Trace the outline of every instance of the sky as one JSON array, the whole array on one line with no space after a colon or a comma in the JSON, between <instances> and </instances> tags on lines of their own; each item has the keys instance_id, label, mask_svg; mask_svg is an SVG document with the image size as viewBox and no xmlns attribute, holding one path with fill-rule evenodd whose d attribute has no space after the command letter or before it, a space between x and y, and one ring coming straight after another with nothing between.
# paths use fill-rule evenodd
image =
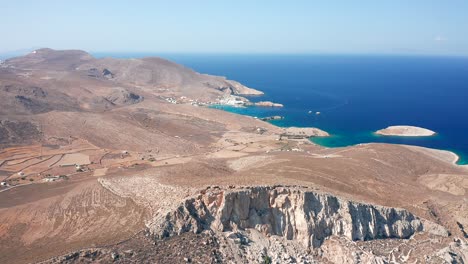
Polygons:
<instances>
[{"instance_id":1,"label":"sky","mask_svg":"<svg viewBox=\"0 0 468 264\"><path fill-rule=\"evenodd\" d=\"M57 49L80 49L92 52L228 53L277 53L396 54L462 55L468 57L468 0L364 0L355 1L341 0L293 0L289 1L277 0L180 0L100 1L82 0L78 1L58 0L0 0L0 53L18 50L46 47Z\"/></svg>"}]
</instances>

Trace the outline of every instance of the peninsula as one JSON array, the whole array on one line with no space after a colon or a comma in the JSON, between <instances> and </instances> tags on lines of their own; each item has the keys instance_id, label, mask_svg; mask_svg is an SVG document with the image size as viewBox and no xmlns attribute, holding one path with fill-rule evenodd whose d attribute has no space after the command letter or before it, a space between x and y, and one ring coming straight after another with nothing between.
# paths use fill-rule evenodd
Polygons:
<instances>
[{"instance_id":1,"label":"peninsula","mask_svg":"<svg viewBox=\"0 0 468 264\"><path fill-rule=\"evenodd\" d=\"M400 125L396 126L390 126L384 129L379 130L375 132L376 134L386 136L393 136L412 137L432 136L436 134L434 131L424 128L413 126L409 126Z\"/></svg>"},{"instance_id":2,"label":"peninsula","mask_svg":"<svg viewBox=\"0 0 468 264\"><path fill-rule=\"evenodd\" d=\"M320 137L324 137L331 136L326 132L317 128L305 127L287 127L289 128L284 128L284 133L281 135L290 138L297 138L295 139L301 138Z\"/></svg>"}]
</instances>

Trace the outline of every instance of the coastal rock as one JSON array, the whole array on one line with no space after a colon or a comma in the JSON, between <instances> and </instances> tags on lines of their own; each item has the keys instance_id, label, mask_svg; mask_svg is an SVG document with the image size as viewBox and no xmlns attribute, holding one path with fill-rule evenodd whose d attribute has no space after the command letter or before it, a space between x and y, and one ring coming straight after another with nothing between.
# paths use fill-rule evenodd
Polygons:
<instances>
[{"instance_id":1,"label":"coastal rock","mask_svg":"<svg viewBox=\"0 0 468 264\"><path fill-rule=\"evenodd\" d=\"M379 130L375 132L377 134L387 136L404 136L408 137L415 136L415 137L422 136L432 136L436 134L437 133L431 130L419 127L413 126L404 126L400 125L398 126L390 126L384 129Z\"/></svg>"},{"instance_id":2,"label":"coastal rock","mask_svg":"<svg viewBox=\"0 0 468 264\"><path fill-rule=\"evenodd\" d=\"M258 118L263 121L278 120L284 119L284 117L282 116L270 116L268 117Z\"/></svg>"},{"instance_id":3,"label":"coastal rock","mask_svg":"<svg viewBox=\"0 0 468 264\"><path fill-rule=\"evenodd\" d=\"M254 106L267 107L283 107L283 105L279 103L275 103L270 101L261 101L259 102L253 103Z\"/></svg>"},{"instance_id":4,"label":"coastal rock","mask_svg":"<svg viewBox=\"0 0 468 264\"><path fill-rule=\"evenodd\" d=\"M303 127L305 128L297 127L289 127L282 130L284 131L281 135L281 137L285 137L291 139L298 139L314 137L325 137L330 135L326 132L317 128L313 128Z\"/></svg>"},{"instance_id":5,"label":"coastal rock","mask_svg":"<svg viewBox=\"0 0 468 264\"><path fill-rule=\"evenodd\" d=\"M222 105L226 105L242 107L247 106L271 107L283 107L283 105L278 103L274 103L269 101L263 101L254 103L249 101L249 100L241 96L236 95L234 94L238 94L236 92L232 92L222 96L219 100L218 98L218 103Z\"/></svg>"},{"instance_id":6,"label":"coastal rock","mask_svg":"<svg viewBox=\"0 0 468 264\"><path fill-rule=\"evenodd\" d=\"M224 96L220 99L219 99L218 103L222 105L227 105L232 106L241 107L245 106L248 101L246 98L234 95L227 95L225 96Z\"/></svg>"},{"instance_id":7,"label":"coastal rock","mask_svg":"<svg viewBox=\"0 0 468 264\"><path fill-rule=\"evenodd\" d=\"M363 241L388 238L397 238L406 239L418 232L428 232L437 235L447 235L447 231L441 226L418 218L406 210L386 207L350 201L330 195L313 192L305 188L293 187L251 187L226 190L216 189L208 189L202 192L198 197L187 199L173 211L161 216L150 224L149 228L155 238L161 238L174 236L187 232L199 233L205 230L209 230L221 232L254 229L266 236L274 235L289 240L294 240L308 248L319 248L325 240L333 236L340 236L354 241L358 240Z\"/></svg>"}]
</instances>

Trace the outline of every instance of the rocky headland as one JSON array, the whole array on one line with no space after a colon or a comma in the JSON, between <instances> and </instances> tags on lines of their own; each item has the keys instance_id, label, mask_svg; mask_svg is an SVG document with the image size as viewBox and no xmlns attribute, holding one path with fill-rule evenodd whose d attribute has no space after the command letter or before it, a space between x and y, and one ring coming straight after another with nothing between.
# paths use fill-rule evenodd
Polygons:
<instances>
[{"instance_id":1,"label":"rocky headland","mask_svg":"<svg viewBox=\"0 0 468 264\"><path fill-rule=\"evenodd\" d=\"M250 103L246 105L250 105L262 107L283 107L283 105L279 103L275 103L270 101L259 101L261 102Z\"/></svg>"},{"instance_id":2,"label":"rocky headland","mask_svg":"<svg viewBox=\"0 0 468 264\"><path fill-rule=\"evenodd\" d=\"M331 136L327 132L317 128L307 127L286 127L288 128L283 128L283 132L280 136L285 137L291 139L297 139L315 137L324 137Z\"/></svg>"},{"instance_id":3,"label":"rocky headland","mask_svg":"<svg viewBox=\"0 0 468 264\"><path fill-rule=\"evenodd\" d=\"M267 116L269 117L266 117L258 118L263 121L279 120L281 120L285 118L282 116Z\"/></svg>"},{"instance_id":4,"label":"rocky headland","mask_svg":"<svg viewBox=\"0 0 468 264\"><path fill-rule=\"evenodd\" d=\"M269 101L252 102L246 98L235 94L228 94L216 99L218 100L214 103L217 104L230 106L241 107L253 106L262 107L283 107L283 105L279 103L276 103Z\"/></svg>"}]
</instances>

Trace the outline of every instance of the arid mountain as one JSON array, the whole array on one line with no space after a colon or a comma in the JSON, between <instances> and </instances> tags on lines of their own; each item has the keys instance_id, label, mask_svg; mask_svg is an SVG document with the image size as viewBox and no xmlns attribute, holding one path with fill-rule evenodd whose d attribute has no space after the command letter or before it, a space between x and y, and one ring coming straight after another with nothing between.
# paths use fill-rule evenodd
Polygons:
<instances>
[{"instance_id":1,"label":"arid mountain","mask_svg":"<svg viewBox=\"0 0 468 264\"><path fill-rule=\"evenodd\" d=\"M468 169L454 164L456 156L450 152L402 145L368 144L329 149L312 144L307 136L328 136L326 132L311 128L279 128L261 120L209 108L210 103L243 101L242 94L257 94L261 93L221 77L205 75L160 58L128 59L97 59L82 51L60 51L40 49L25 56L6 60L0 68L0 263L267 263L466 263L468 259Z\"/></svg>"},{"instance_id":2,"label":"arid mountain","mask_svg":"<svg viewBox=\"0 0 468 264\"><path fill-rule=\"evenodd\" d=\"M53 92L49 93L53 95L57 93L61 94L60 100L74 100L84 109L108 109L120 103L127 104L134 103L135 99L129 101L125 96L131 92L125 90L125 87L138 88L144 93L164 92L168 95L177 95L182 94L186 97L207 101L215 101L220 96L227 94L261 94L261 92L245 87L237 82L228 80L222 77L200 74L190 69L166 60L158 58L130 59L126 60L109 58L96 59L84 51L57 51L49 49L39 49L25 56L7 60L1 65L3 69L2 73L18 82L18 77L22 77L17 86L25 86L21 89L32 89L27 85L38 82ZM60 105L44 105L35 98L27 95L19 95L25 97L19 99L19 103L37 111L60 108ZM120 95L109 87L115 87L124 92ZM138 93L131 96L138 98ZM9 82L2 85L9 86Z\"/></svg>"},{"instance_id":3,"label":"arid mountain","mask_svg":"<svg viewBox=\"0 0 468 264\"><path fill-rule=\"evenodd\" d=\"M77 50L54 50L46 48L42 49L36 50L24 56L14 58L6 60L6 64L12 67L20 69L31 70L44 70L67 71L72 71L78 66L88 61L93 60L93 57L89 54L83 51Z\"/></svg>"}]
</instances>

